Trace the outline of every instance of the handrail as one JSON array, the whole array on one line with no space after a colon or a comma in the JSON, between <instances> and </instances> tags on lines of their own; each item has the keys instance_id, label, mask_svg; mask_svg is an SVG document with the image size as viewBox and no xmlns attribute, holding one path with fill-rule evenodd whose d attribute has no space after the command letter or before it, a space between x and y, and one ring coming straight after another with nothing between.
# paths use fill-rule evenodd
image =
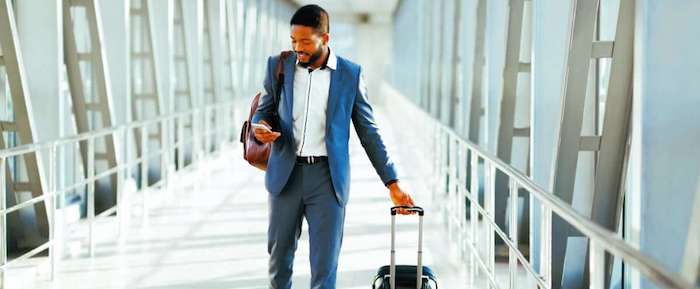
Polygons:
<instances>
[{"instance_id":1,"label":"handrail","mask_svg":"<svg viewBox=\"0 0 700 289\"><path fill-rule=\"evenodd\" d=\"M212 150L204 145L212 145L211 136L216 137L217 145L226 142L236 141L237 120L233 119L236 112L236 100L215 103L156 117L146 120L136 121L73 135L49 141L27 144L11 148L0 150L0 200L0 227L0 278L8 267L18 262L32 257L49 248L50 275L53 280L57 257L54 252L57 240L55 235L56 197L65 195L75 189L86 185L87 207L88 237L90 256L94 253L95 241L93 237L93 226L95 219L106 217L122 208L124 204L120 196L124 180L134 173L142 178L148 179L149 161L158 156L163 174L158 182L150 184L146 180L140 190L143 196L144 220L148 217L147 190L156 187L167 187L168 180L171 176L164 165L171 163L177 157L178 171L190 168L211 154L216 153L220 150ZM48 153L48 164L49 170L47 184L41 195L22 201L8 208L4 200L7 192L5 188L7 163L9 158L34 153L39 154L43 152ZM46 203L50 223L48 240L20 256L8 261L7 250L5 221L7 215L42 202ZM142 138L140 145L145 146L140 156L129 155L130 144L117 149L127 151L127 156L115 165L96 173L95 164L95 139L111 136L126 142L133 138L130 133L140 133ZM77 144L81 142L87 142L87 166L84 170L85 176L60 188L56 184L60 170L57 167L57 149L62 146ZM99 214L94 213L94 181L111 175L117 175L117 195L116 204ZM171 143L166 142L156 150L148 150L146 133L151 125L169 126L178 137ZM183 149L192 145L192 162L185 164ZM190 135L184 135L184 121L191 120ZM211 124L212 117L224 117L224 122ZM141 163L140 172L131 172L131 166ZM180 149L178 156L171 155L170 151ZM202 125L201 131L197 130L196 123Z\"/></svg>"},{"instance_id":2,"label":"handrail","mask_svg":"<svg viewBox=\"0 0 700 289\"><path fill-rule=\"evenodd\" d=\"M597 241L602 248L623 259L627 264L631 264L643 274L659 285L668 288L696 289L678 274L670 272L663 268L655 261L645 255L612 232L591 221L573 209L573 207L551 193L548 193L524 174L472 142L461 137L454 130L439 123L442 130L447 132L475 152L484 159L494 164L496 168L510 177L514 178L519 185L526 189L540 201L551 207L552 211L589 238Z\"/></svg>"},{"instance_id":3,"label":"handrail","mask_svg":"<svg viewBox=\"0 0 700 289\"><path fill-rule=\"evenodd\" d=\"M484 160L486 168L487 185L492 186L493 176L488 174L490 170L497 170L511 177L511 197L520 188L525 189L540 202L540 206L546 210L542 215L554 213L560 217L588 238L591 243L591 284L602 282L602 275L604 271L601 267L603 252L608 252L620 258L627 264L633 267L649 280L664 288L681 289L699 289L679 275L666 269L612 232L593 222L573 209L573 207L533 182L529 177L484 149L461 136L451 128L440 122L410 101L401 96L395 95L392 104L403 103L408 106L412 115L418 114L418 118L428 122L434 129L435 138L441 138L440 133L444 133L448 143L454 141L460 145L472 155L472 164L478 163L473 158L480 158ZM506 233L500 230L493 219L493 210L486 209L480 206L477 200L471 201L473 192L467 192L461 195L470 199L470 205L490 223L492 233L497 233L514 254L524 265L530 266L528 273L538 272L527 262L522 262L523 256L517 247L517 236L516 232L510 232L515 241L505 238ZM490 277L492 285L496 286L493 274L476 252L471 255L477 259L479 264ZM441 174L451 177L451 164L441 164L440 168L433 170L436 174ZM551 287L551 280L547 280L546 272L544 276L533 276L541 287L544 283ZM434 139L436 147L430 149L431 154L438 151L447 143L439 139ZM478 170L477 166L471 166L472 171L466 172L472 176L472 182L477 182ZM457 176L457 181L466 188L466 183ZM602 289L603 284L596 284L595 287ZM469 247L473 250L477 247L469 243ZM476 237L470 235L470 241L474 241ZM548 224L551 227L551 216L549 216ZM492 188L485 193L495 192ZM548 232L551 240L551 228ZM542 262L550 262L543 258ZM474 225L472 234L476 230ZM469 191L475 190L472 186ZM460 217L463 221L466 216Z\"/></svg>"},{"instance_id":4,"label":"handrail","mask_svg":"<svg viewBox=\"0 0 700 289\"><path fill-rule=\"evenodd\" d=\"M78 141L84 141L91 138L106 136L122 129L130 129L155 124L167 119L177 118L220 106L233 105L235 101L229 101L216 104L211 104L198 108L193 108L185 111L168 114L146 120L136 121L110 127L102 128L91 131L68 136L53 140L26 144L0 150L0 158L5 158L33 152L44 149L48 149L53 145L61 145Z\"/></svg>"}]
</instances>

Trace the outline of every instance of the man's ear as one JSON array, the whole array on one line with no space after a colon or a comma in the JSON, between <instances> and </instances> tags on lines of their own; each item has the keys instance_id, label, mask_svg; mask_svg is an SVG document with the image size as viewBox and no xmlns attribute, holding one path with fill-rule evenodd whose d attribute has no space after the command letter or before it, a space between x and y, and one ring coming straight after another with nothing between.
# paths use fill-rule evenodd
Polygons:
<instances>
[{"instance_id":1,"label":"man's ear","mask_svg":"<svg viewBox=\"0 0 700 289\"><path fill-rule=\"evenodd\" d=\"M328 33L323 33L322 36L322 40L324 45L327 45L330 39L330 34Z\"/></svg>"}]
</instances>

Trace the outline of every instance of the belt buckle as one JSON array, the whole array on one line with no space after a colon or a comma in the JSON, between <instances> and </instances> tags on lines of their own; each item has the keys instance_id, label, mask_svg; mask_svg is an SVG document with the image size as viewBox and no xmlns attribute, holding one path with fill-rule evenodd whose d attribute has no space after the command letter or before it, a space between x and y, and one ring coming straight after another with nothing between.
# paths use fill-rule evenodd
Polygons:
<instances>
[{"instance_id":1,"label":"belt buckle","mask_svg":"<svg viewBox=\"0 0 700 289\"><path fill-rule=\"evenodd\" d=\"M315 160L313 156L307 156L307 162L311 164L314 164L315 162Z\"/></svg>"}]
</instances>

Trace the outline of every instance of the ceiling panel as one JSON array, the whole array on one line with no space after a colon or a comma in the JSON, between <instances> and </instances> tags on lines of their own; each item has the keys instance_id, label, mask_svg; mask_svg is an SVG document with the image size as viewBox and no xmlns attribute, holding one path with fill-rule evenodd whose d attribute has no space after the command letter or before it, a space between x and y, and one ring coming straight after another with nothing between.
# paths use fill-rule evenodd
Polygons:
<instances>
[{"instance_id":1,"label":"ceiling panel","mask_svg":"<svg viewBox=\"0 0 700 289\"><path fill-rule=\"evenodd\" d=\"M293 0L300 5L316 4L322 7L331 14L361 14L365 13L374 14L392 14L399 0Z\"/></svg>"}]
</instances>

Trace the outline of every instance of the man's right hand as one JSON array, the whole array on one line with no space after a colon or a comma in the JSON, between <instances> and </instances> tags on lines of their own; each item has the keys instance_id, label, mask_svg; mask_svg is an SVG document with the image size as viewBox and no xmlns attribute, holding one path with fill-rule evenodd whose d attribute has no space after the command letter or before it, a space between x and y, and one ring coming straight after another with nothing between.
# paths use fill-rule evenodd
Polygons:
<instances>
[{"instance_id":1,"label":"man's right hand","mask_svg":"<svg viewBox=\"0 0 700 289\"><path fill-rule=\"evenodd\" d=\"M266 144L266 143L270 143L275 141L282 134L279 132L275 132L271 131L271 127L268 123L263 120L262 120L258 123L264 125L268 128L270 128L270 131L269 131L262 129L254 128L254 130L255 138L259 141Z\"/></svg>"}]
</instances>

